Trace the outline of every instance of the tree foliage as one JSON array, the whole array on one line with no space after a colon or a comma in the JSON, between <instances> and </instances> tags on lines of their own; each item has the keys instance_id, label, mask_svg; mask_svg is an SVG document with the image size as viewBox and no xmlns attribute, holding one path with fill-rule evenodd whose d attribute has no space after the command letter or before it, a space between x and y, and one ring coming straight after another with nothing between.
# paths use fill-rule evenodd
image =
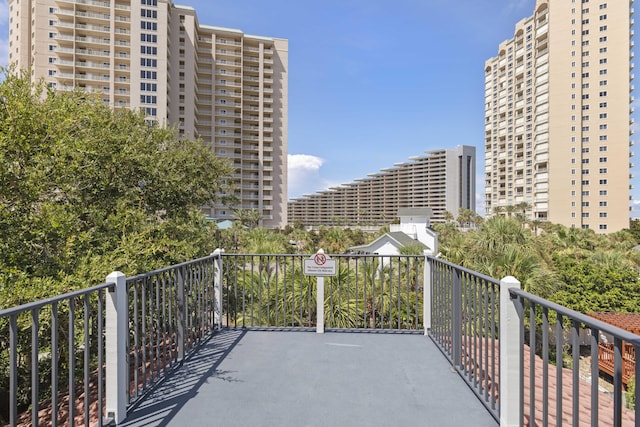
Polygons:
<instances>
[{"instance_id":1,"label":"tree foliage","mask_svg":"<svg viewBox=\"0 0 640 427\"><path fill-rule=\"evenodd\" d=\"M129 274L203 254L211 249L211 233L199 212L199 206L211 203L223 192L222 178L232 172L231 168L202 143L178 138L175 130L147 123L142 115L127 109L112 110L98 98L83 92L58 92L50 90L43 82L32 84L27 75L4 69L5 78L0 87L0 259L1 287L5 290L23 282L26 278L52 278L71 287L86 280L99 281L111 270L119 268Z\"/></svg>"},{"instance_id":2,"label":"tree foliage","mask_svg":"<svg viewBox=\"0 0 640 427\"><path fill-rule=\"evenodd\" d=\"M631 230L625 230L608 235L598 235L592 230L566 227L549 223L525 223L514 215L510 217L498 215L482 223L478 229L464 232L449 224L435 224L440 236L440 250L445 259L496 278L502 278L508 275L514 276L521 281L523 289L542 297L583 313L608 311L627 312L640 312L640 283L639 278L640 252L633 249L637 242L631 221Z\"/></svg>"}]
</instances>

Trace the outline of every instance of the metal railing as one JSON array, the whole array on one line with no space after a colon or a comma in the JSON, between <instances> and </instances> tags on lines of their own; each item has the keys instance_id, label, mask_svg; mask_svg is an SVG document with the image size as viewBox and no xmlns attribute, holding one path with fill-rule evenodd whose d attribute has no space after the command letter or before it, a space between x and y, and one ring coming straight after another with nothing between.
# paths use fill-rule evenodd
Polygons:
<instances>
[{"instance_id":1,"label":"metal railing","mask_svg":"<svg viewBox=\"0 0 640 427\"><path fill-rule=\"evenodd\" d=\"M127 354L129 358L127 404L132 405L149 390L152 386L199 346L216 328L214 280L216 276L216 262L221 258L217 255L210 256L139 275L126 279L129 312Z\"/></svg>"},{"instance_id":2,"label":"metal railing","mask_svg":"<svg viewBox=\"0 0 640 427\"><path fill-rule=\"evenodd\" d=\"M305 262L311 255L226 254L218 250L211 256L128 278L117 272L108 276L106 284L0 312L0 362L6 363L8 375L4 388L9 391L9 424L30 423L37 426L40 417L53 425L69 424L69 420L88 425L123 421L127 413L154 385L163 380L219 328L288 329L305 330L324 325L327 330L361 330L395 332L423 332L429 335L500 425L561 425L562 421L576 425L640 425L639 409L628 410L623 383L634 383L637 397L640 368L635 364L635 378L623 377L626 354L638 353L640 337L520 290L520 283L512 277L497 280L430 256L334 255L335 275L320 278L305 274ZM603 376L604 366L614 374L609 382ZM316 292L322 289L324 297L317 301Z\"/></svg>"},{"instance_id":3,"label":"metal railing","mask_svg":"<svg viewBox=\"0 0 640 427\"><path fill-rule=\"evenodd\" d=\"M534 419L537 425L587 425L640 425L640 407L637 403L633 411L625 397L625 388L623 382L624 354L626 348L632 347L637 355L640 344L639 336L518 289L510 289L510 295L519 318L519 339L521 344L520 363L523 368L520 373L521 421ZM640 387L640 365L634 361L635 369L635 394L633 398L635 403ZM603 363L611 366L613 373L611 378L604 374ZM600 352L603 347L610 351ZM608 356L613 353L612 361Z\"/></svg>"},{"instance_id":4,"label":"metal railing","mask_svg":"<svg viewBox=\"0 0 640 427\"><path fill-rule=\"evenodd\" d=\"M429 334L434 341L493 416L498 420L499 416L497 381L499 371L499 349L498 345L500 320L499 313L499 288L500 282L492 278L433 257L428 257L431 291L431 309Z\"/></svg>"},{"instance_id":5,"label":"metal railing","mask_svg":"<svg viewBox=\"0 0 640 427\"><path fill-rule=\"evenodd\" d=\"M215 281L220 282L220 252L207 257L128 278L117 272L108 276L105 284L52 298L0 311L0 361L7 360L8 384L0 384L0 388L8 390L9 425L46 423L54 426L71 424L102 425L123 420L128 409L135 405L148 390L176 367L206 339L220 324L220 295L214 286Z\"/></svg>"},{"instance_id":6,"label":"metal railing","mask_svg":"<svg viewBox=\"0 0 640 427\"><path fill-rule=\"evenodd\" d=\"M325 294L325 325L327 329L363 329L393 331L422 331L423 318L424 256L337 255L333 255L336 262L336 276L326 277ZM223 326L247 328L313 328L317 326L316 276L305 276L303 262L311 255L261 255L251 254L241 255L223 254L223 282L222 286L224 314Z\"/></svg>"},{"instance_id":7,"label":"metal railing","mask_svg":"<svg viewBox=\"0 0 640 427\"><path fill-rule=\"evenodd\" d=\"M500 281L433 257L428 257L427 275L430 291L427 296L428 313L426 327L430 336L497 421L506 426L521 425L562 426L563 422L571 426L586 425L640 426L640 406L630 404L625 395L625 382L633 382L635 392L628 396L635 404L640 384L640 366L633 361L634 376L629 378L630 354L638 354L639 336L523 291L515 277L506 277ZM606 372L614 372L610 379Z\"/></svg>"},{"instance_id":8,"label":"metal railing","mask_svg":"<svg viewBox=\"0 0 640 427\"><path fill-rule=\"evenodd\" d=\"M41 407L46 407L50 411L45 416L52 425L78 423L102 425L105 401L104 367L105 355L105 344L103 336L105 317L105 300L107 292L114 287L111 283L97 286L36 302L0 311L0 360L7 361L8 383L3 385L2 389L8 389L9 425L22 424L38 425ZM91 413L95 414L95 420L90 419ZM30 412L24 412L30 405Z\"/></svg>"}]
</instances>

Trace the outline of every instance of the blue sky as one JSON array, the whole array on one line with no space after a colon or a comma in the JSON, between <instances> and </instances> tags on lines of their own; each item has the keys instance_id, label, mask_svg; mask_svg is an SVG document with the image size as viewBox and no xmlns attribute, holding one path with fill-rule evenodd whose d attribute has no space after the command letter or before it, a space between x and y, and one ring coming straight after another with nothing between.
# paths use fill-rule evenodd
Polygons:
<instances>
[{"instance_id":1,"label":"blue sky","mask_svg":"<svg viewBox=\"0 0 640 427\"><path fill-rule=\"evenodd\" d=\"M451 148L461 144L477 146L478 212L483 213L483 123L484 61L496 55L499 42L512 37L515 23L533 13L535 0L363 0L268 0L176 0L175 3L194 7L200 23L241 29L244 33L285 38L289 40L289 197L295 197L352 181L431 149ZM7 64L8 12L7 0L0 0L0 64ZM633 195L640 204L640 185L635 177ZM640 205L633 215L640 216Z\"/></svg>"}]
</instances>

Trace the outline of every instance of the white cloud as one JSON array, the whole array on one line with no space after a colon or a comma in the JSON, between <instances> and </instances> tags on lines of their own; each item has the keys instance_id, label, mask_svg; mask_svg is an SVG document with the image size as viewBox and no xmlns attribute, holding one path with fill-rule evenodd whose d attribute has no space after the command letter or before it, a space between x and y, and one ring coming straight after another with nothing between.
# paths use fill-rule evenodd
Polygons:
<instances>
[{"instance_id":1,"label":"white cloud","mask_svg":"<svg viewBox=\"0 0 640 427\"><path fill-rule=\"evenodd\" d=\"M295 170L318 171L323 164L325 159L316 156L304 154L289 154L288 157L288 165L289 171Z\"/></svg>"},{"instance_id":2,"label":"white cloud","mask_svg":"<svg viewBox=\"0 0 640 427\"><path fill-rule=\"evenodd\" d=\"M305 194L311 194L321 190L326 189L332 186L329 180L320 176L321 168L325 161L324 159L313 155L303 154L288 154L288 198L299 197Z\"/></svg>"}]
</instances>

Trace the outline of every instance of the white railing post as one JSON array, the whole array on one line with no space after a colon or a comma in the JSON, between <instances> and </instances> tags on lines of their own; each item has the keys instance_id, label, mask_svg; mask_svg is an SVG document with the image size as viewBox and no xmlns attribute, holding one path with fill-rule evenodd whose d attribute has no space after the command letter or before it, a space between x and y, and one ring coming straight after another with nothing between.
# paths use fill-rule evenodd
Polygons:
<instances>
[{"instance_id":1,"label":"white railing post","mask_svg":"<svg viewBox=\"0 0 640 427\"><path fill-rule=\"evenodd\" d=\"M517 279L511 276L507 276L500 281L500 336L499 343L500 351L499 355L500 365L499 379L500 427L519 427L522 416L520 403L522 399L520 379L521 365L521 359L520 355L523 350L520 337L521 331L519 315L516 307L510 296L509 289L514 288L521 289L521 284Z\"/></svg>"},{"instance_id":2,"label":"white railing post","mask_svg":"<svg viewBox=\"0 0 640 427\"><path fill-rule=\"evenodd\" d=\"M324 276L317 276L317 312L316 319L317 317L316 333L324 333Z\"/></svg>"},{"instance_id":3,"label":"white railing post","mask_svg":"<svg viewBox=\"0 0 640 427\"><path fill-rule=\"evenodd\" d=\"M188 332L187 329L187 300L185 290L185 284L186 276L184 267L176 268L175 287L176 285L176 328L177 354L177 359L183 362L187 351L186 344L187 346L187 341L186 336Z\"/></svg>"},{"instance_id":4,"label":"white railing post","mask_svg":"<svg viewBox=\"0 0 640 427\"><path fill-rule=\"evenodd\" d=\"M214 321L217 326L219 331L222 327L222 293L223 271L223 261L222 256L225 250L217 248L212 254L217 257L215 261L214 290Z\"/></svg>"},{"instance_id":5,"label":"white railing post","mask_svg":"<svg viewBox=\"0 0 640 427\"><path fill-rule=\"evenodd\" d=\"M424 250L424 267L423 276L424 280L423 287L423 312L424 334L428 335L429 331L431 328L431 307L432 285L431 265L428 258L429 255L433 255L432 251L428 250Z\"/></svg>"},{"instance_id":6,"label":"white railing post","mask_svg":"<svg viewBox=\"0 0 640 427\"><path fill-rule=\"evenodd\" d=\"M113 272L107 276L106 283L115 283L115 289L110 291L106 303L105 333L106 395L106 411L107 417L112 419L117 424L121 422L126 418L127 396L127 375L128 365L127 361L128 317L128 303L126 277L122 272Z\"/></svg>"}]
</instances>

